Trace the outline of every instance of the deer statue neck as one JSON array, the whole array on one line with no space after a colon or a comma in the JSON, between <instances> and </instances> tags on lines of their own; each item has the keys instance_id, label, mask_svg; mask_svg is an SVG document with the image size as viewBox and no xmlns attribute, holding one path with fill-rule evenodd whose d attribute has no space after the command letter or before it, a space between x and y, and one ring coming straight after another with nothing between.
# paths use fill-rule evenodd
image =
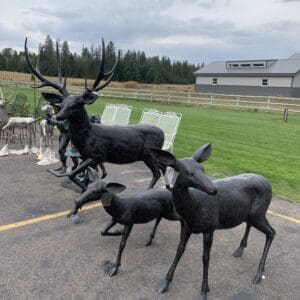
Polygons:
<instances>
[{"instance_id":1,"label":"deer statue neck","mask_svg":"<svg viewBox=\"0 0 300 300\"><path fill-rule=\"evenodd\" d=\"M88 115L84 107L82 107L78 112L69 118L67 120L67 129L71 140L73 144L79 151L82 154L80 149L83 149L90 134L91 128L92 128L92 124L90 123Z\"/></svg>"},{"instance_id":2,"label":"deer statue neck","mask_svg":"<svg viewBox=\"0 0 300 300\"><path fill-rule=\"evenodd\" d=\"M119 197L110 192L104 192L101 199L102 200L102 204L106 212L114 218L118 218L122 214L121 203Z\"/></svg>"}]
</instances>

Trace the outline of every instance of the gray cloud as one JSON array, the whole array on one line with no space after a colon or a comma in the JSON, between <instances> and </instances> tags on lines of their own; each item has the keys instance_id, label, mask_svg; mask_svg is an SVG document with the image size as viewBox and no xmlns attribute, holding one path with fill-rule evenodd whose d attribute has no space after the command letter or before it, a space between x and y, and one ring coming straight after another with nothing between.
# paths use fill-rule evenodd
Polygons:
<instances>
[{"instance_id":1,"label":"gray cloud","mask_svg":"<svg viewBox=\"0 0 300 300\"><path fill-rule=\"evenodd\" d=\"M129 49L144 50L147 55L165 55L175 59L184 59L196 63L220 59L286 57L295 52L300 50L300 42L298 38L300 34L300 23L288 15L286 10L279 16L272 18L277 21L266 18L273 3L288 9L290 1L280 0L282 4L277 0L267 0L270 5L263 7L253 5L252 13L255 17L255 11L266 10L261 21L254 17L252 22L244 23L242 18L238 18L243 11L240 6L240 1L234 0L136 0L126 1L116 0L112 3L108 0L84 2L79 0L53 1L57 5L33 5L38 2L28 0L29 4L22 6L23 1L19 3L19 15L10 22L0 17L3 27L0 20L0 48L9 47L22 49L25 35L29 35L32 48L44 39L47 33L53 38L58 38L69 41L73 51L80 51L82 45L99 44L102 35L106 41L112 40L117 47L125 51ZM5 23L15 25L8 27Z\"/></svg>"}]
</instances>

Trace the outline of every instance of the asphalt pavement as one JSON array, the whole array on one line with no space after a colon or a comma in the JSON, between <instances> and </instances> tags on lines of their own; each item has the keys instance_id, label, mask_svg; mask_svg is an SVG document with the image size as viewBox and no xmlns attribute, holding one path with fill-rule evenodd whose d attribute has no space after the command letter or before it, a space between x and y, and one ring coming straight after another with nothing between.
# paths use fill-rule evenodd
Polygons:
<instances>
[{"instance_id":1,"label":"asphalt pavement","mask_svg":"<svg viewBox=\"0 0 300 300\"><path fill-rule=\"evenodd\" d=\"M55 177L45 170L50 166L38 166L33 155L13 155L0 158L0 271L0 299L164 299L197 299L201 288L202 268L202 235L192 235L185 253L179 264L168 293L161 296L156 292L166 273L174 257L179 239L179 222L162 221L152 246L146 248L144 244L154 223L134 226L123 255L122 265L117 276L110 278L104 271L103 265L106 260L115 261L121 237L102 237L100 231L110 219L101 206L80 212L83 223L73 224L64 215L58 217L56 213L70 210L73 206L73 201L78 194L61 186L61 178ZM300 257L300 205L273 198L268 219L277 232L266 263L266 277L260 285L252 285L252 279L255 274L265 241L264 235L252 228L247 247L242 258L234 258L232 254L239 244L245 229L244 225L229 230L217 231L214 238L209 271L210 299L252 300L257 299L299 299L300 285L299 267ZM127 165L107 165L108 174L107 181L116 181L126 185L128 194L147 188L151 174L142 163ZM53 216L46 220L38 220L34 223L29 220L48 215ZM21 226L14 228L12 224L16 223Z\"/></svg>"}]
</instances>

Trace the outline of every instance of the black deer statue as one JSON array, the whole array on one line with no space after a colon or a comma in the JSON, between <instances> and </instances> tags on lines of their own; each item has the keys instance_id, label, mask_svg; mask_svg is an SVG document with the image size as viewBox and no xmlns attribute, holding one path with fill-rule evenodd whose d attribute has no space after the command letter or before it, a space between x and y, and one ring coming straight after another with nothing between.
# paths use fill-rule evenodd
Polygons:
<instances>
[{"instance_id":1,"label":"black deer statue","mask_svg":"<svg viewBox=\"0 0 300 300\"><path fill-rule=\"evenodd\" d=\"M164 141L164 134L162 130L155 126L145 125L111 126L91 123L85 108L86 104L90 105L96 101L98 97L97 92L104 88L111 82L117 66L118 58L110 71L105 72L105 45L102 38L102 58L98 73L95 82L91 88L86 87L82 95L78 96L69 95L66 88L66 84L63 82L60 64L58 59L59 82L55 83L51 82L41 74L39 70L33 67L30 61L28 51L26 37L25 42L25 55L27 63L31 71L42 83L39 87L51 87L57 90L61 94L48 93L42 92L43 96L47 101L61 107L56 117L57 120L66 120L68 123L68 131L72 143L79 152L83 161L68 177L84 191L87 183L79 181L76 175L83 172L89 166L95 167L97 164L107 162L118 164L123 164L132 163L138 161L143 161L152 172L153 176L148 188L153 187L160 177L160 170L165 171L164 167L159 165L149 152L150 147L162 149ZM101 85L100 82L105 78L107 78Z\"/></svg>"},{"instance_id":2,"label":"black deer statue","mask_svg":"<svg viewBox=\"0 0 300 300\"><path fill-rule=\"evenodd\" d=\"M105 272L110 276L116 275L121 264L121 257L127 240L134 225L146 223L155 220L154 227L145 245L150 246L154 237L158 226L162 218L174 221L179 221L178 216L174 210L172 202L172 193L166 189L150 189L133 194L124 196L116 195L126 189L124 185L117 183L107 183L99 177L98 173L93 169L89 167L89 172L90 182L87 187L86 191L81 194L75 201L75 207L70 214L75 216L80 208L85 204L89 202L101 199L105 211L113 218L104 231L101 232L102 235L111 236L122 235L117 258L115 263L109 262L105 262ZM108 230L113 227L116 223L124 225L124 230L111 232Z\"/></svg>"},{"instance_id":3,"label":"black deer statue","mask_svg":"<svg viewBox=\"0 0 300 300\"><path fill-rule=\"evenodd\" d=\"M169 152L158 149L152 149L150 150L154 157L161 163L174 169L177 175L176 180L172 189L173 203L176 211L182 220L181 235L175 258L158 293L163 293L167 291L174 274L177 265L181 257L185 250L186 245L192 233L196 234L203 233L203 275L201 293L203 299L207 299L207 293L209 292L208 277L208 272L210 256L210 252L213 240L213 235L215 230L232 228L246 221L246 231L237 250L232 254L236 257L242 256L244 248L247 248L247 240L251 226L262 232L266 235L266 241L262 256L253 283L257 284L262 280L265 270L265 263L268 252L275 235L275 231L270 225L266 217L266 213L272 197L271 187L267 179L257 174L245 174L212 181L212 188L203 192L203 185L199 180L195 180L195 174L203 173L203 167L200 172L198 162L203 162L209 158L211 151L211 146L208 144L201 148L194 154L192 158L186 158L178 160Z\"/></svg>"}]
</instances>

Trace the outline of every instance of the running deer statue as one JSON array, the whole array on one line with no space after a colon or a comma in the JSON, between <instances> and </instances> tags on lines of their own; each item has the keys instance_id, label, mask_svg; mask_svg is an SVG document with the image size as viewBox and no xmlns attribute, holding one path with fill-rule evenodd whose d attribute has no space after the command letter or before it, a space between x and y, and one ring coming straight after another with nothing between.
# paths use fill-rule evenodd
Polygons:
<instances>
[{"instance_id":1,"label":"running deer statue","mask_svg":"<svg viewBox=\"0 0 300 300\"><path fill-rule=\"evenodd\" d=\"M103 235L109 235L111 236L122 235L117 258L115 263L109 262L105 262L105 272L110 276L116 275L121 264L121 258L128 238L134 225L146 223L155 220L154 227L145 245L150 246L154 238L158 226L162 218L173 221L180 221L175 211L172 202L172 193L166 189L151 189L124 196L117 195L127 188L123 185L118 183L108 183L101 179L96 171L89 167L90 182L87 187L86 191L77 198L75 202L75 208L70 212L69 216L74 218L77 214L78 210L85 204L91 201L95 201L101 199L104 209L113 218L108 225L101 233ZM111 232L109 230L117 223L124 225L124 230Z\"/></svg>"},{"instance_id":2,"label":"running deer statue","mask_svg":"<svg viewBox=\"0 0 300 300\"><path fill-rule=\"evenodd\" d=\"M79 96L69 95L66 88L66 84L63 83L60 62L58 59L58 66L59 82L55 83L51 82L42 75L38 69L33 67L29 58L26 37L25 44L25 55L27 63L31 71L42 83L40 87L51 87L57 90L61 94L47 93L42 93L44 98L49 102L51 102L61 107L56 117L57 120L67 120L68 126L68 130L72 144L76 147L80 154L83 161L69 176L74 183L81 187L84 192L87 183L79 181L76 175L82 172L89 166L94 166L98 164L107 162L119 164L126 164L138 161L143 161L152 172L153 176L148 188L153 187L160 177L160 170L165 171L164 167L159 165L149 152L150 147L162 149L164 141L164 134L162 130L157 127L148 125L112 126L98 124L96 125L91 123L84 105L89 105L93 103L97 100L98 96L97 92L106 87L111 81L113 77L118 63L118 58L110 71L105 72L105 45L102 38L102 59L96 79L91 89L86 84L85 91ZM103 83L99 84L104 78L108 78Z\"/></svg>"},{"instance_id":3,"label":"running deer statue","mask_svg":"<svg viewBox=\"0 0 300 300\"><path fill-rule=\"evenodd\" d=\"M169 152L158 149L151 149L151 152L158 162L166 166L173 168L177 173L177 177L172 189L173 201L174 206L182 221L180 242L178 246L176 255L174 260L158 293L163 293L167 291L172 280L177 265L181 257L185 250L186 245L192 233L196 234L203 233L203 275L201 293L203 299L207 299L207 293L209 292L208 277L208 272L210 256L210 252L213 240L213 235L215 230L232 228L246 222L246 231L237 250L232 254L236 257L241 257L246 246L250 228L253 227L262 232L266 235L266 241L262 256L253 283L258 284L262 280L265 270L265 264L268 252L275 235L275 231L270 225L266 217L266 213L272 197L271 187L267 179L262 176L255 174L242 174L237 176L229 177L223 179L213 180L209 189L203 185L203 181L196 180L196 176L203 176L203 167L197 163L208 160L211 152L211 146L208 144L199 149L191 158L186 158L178 160Z\"/></svg>"}]
</instances>

